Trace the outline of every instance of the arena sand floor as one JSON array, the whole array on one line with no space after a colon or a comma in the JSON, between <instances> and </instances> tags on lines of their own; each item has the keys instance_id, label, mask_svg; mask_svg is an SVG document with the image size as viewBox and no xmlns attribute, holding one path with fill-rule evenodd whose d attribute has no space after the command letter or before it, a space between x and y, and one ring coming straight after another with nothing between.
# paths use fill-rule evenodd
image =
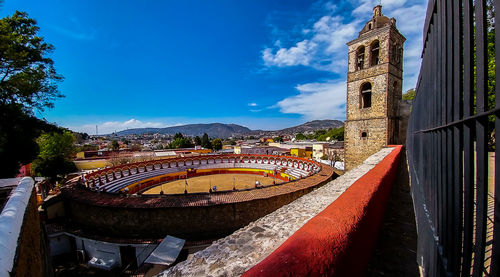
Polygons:
<instances>
[{"instance_id":1,"label":"arena sand floor","mask_svg":"<svg viewBox=\"0 0 500 277\"><path fill-rule=\"evenodd\" d=\"M217 174L215 175L210 175L195 177L187 179L187 189L189 193L193 193L208 192L213 186L217 186L217 191L225 191L233 189L233 182L237 190L238 189L247 189L254 188L256 181L259 181L261 185L269 185L273 183L273 180L276 184L284 181L275 178L249 174ZM184 193L185 185L185 179L168 182L152 188L144 192L143 194L160 194L160 190L165 194L173 194Z\"/></svg>"}]
</instances>

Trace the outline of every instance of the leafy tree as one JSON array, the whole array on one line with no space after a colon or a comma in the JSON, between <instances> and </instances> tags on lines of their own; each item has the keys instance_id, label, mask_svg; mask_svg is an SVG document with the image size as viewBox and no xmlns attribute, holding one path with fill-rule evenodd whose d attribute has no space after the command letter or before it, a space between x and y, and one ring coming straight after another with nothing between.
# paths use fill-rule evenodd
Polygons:
<instances>
[{"instance_id":1,"label":"leafy tree","mask_svg":"<svg viewBox=\"0 0 500 277\"><path fill-rule=\"evenodd\" d=\"M89 137L90 136L86 133L73 132L74 137L75 135L76 143L81 143L88 139Z\"/></svg>"},{"instance_id":2,"label":"leafy tree","mask_svg":"<svg viewBox=\"0 0 500 277\"><path fill-rule=\"evenodd\" d=\"M236 145L236 141L231 139L229 140L228 140L223 144L230 145Z\"/></svg>"},{"instance_id":3,"label":"leafy tree","mask_svg":"<svg viewBox=\"0 0 500 277\"><path fill-rule=\"evenodd\" d=\"M41 176L48 177L51 182L53 182L60 178L60 177L77 170L75 165L70 159L76 151L74 144L75 142L75 138L70 131L65 131L61 133L52 132L54 133L43 133L37 140L40 152L37 158L33 162L32 169L36 175Z\"/></svg>"},{"instance_id":4,"label":"leafy tree","mask_svg":"<svg viewBox=\"0 0 500 277\"><path fill-rule=\"evenodd\" d=\"M212 148L214 150L221 150L223 145L222 144L222 140L218 138L211 140Z\"/></svg>"},{"instance_id":5,"label":"leafy tree","mask_svg":"<svg viewBox=\"0 0 500 277\"><path fill-rule=\"evenodd\" d=\"M344 129L343 125L342 127L331 129L327 132L324 134L317 137L315 138L319 141L326 141L327 138L330 138L330 140L344 141Z\"/></svg>"},{"instance_id":6,"label":"leafy tree","mask_svg":"<svg viewBox=\"0 0 500 277\"><path fill-rule=\"evenodd\" d=\"M169 144L169 148L174 149L183 148L192 147L193 145L190 139L186 137L181 137L183 138L177 138Z\"/></svg>"},{"instance_id":7,"label":"leafy tree","mask_svg":"<svg viewBox=\"0 0 500 277\"><path fill-rule=\"evenodd\" d=\"M283 137L279 136L275 137L273 139L274 142L283 142Z\"/></svg>"},{"instance_id":8,"label":"leafy tree","mask_svg":"<svg viewBox=\"0 0 500 277\"><path fill-rule=\"evenodd\" d=\"M402 100L413 100L415 96L415 89L414 88L407 90L402 96Z\"/></svg>"},{"instance_id":9,"label":"leafy tree","mask_svg":"<svg viewBox=\"0 0 500 277\"><path fill-rule=\"evenodd\" d=\"M141 151L142 149L142 145L140 144L135 143L131 145L130 148L132 151Z\"/></svg>"},{"instance_id":10,"label":"leafy tree","mask_svg":"<svg viewBox=\"0 0 500 277\"><path fill-rule=\"evenodd\" d=\"M298 133L295 137L296 140L305 140L306 138L306 136L304 134L300 133Z\"/></svg>"},{"instance_id":11,"label":"leafy tree","mask_svg":"<svg viewBox=\"0 0 500 277\"><path fill-rule=\"evenodd\" d=\"M5 178L14 177L19 171L20 166L32 162L38 154L39 150L38 145L34 139L41 135L42 131L50 132L61 131L58 127L25 113L22 106L18 104L12 104L10 105L0 105L0 178Z\"/></svg>"},{"instance_id":12,"label":"leafy tree","mask_svg":"<svg viewBox=\"0 0 500 277\"><path fill-rule=\"evenodd\" d=\"M115 140L113 140L110 144L109 148L113 151L118 151L120 148L119 143Z\"/></svg>"},{"instance_id":13,"label":"leafy tree","mask_svg":"<svg viewBox=\"0 0 500 277\"><path fill-rule=\"evenodd\" d=\"M34 109L41 111L52 106L55 99L62 97L57 88L57 83L63 79L57 73L53 66L53 61L46 56L54 49L52 45L44 42L43 38L37 35L39 29L36 25L36 21L30 19L26 13L15 12L12 16L0 19L0 148L0 177L13 177L18 172L20 165L30 163L38 154L39 149L35 139L44 131L49 132L60 131L57 127L33 116Z\"/></svg>"},{"instance_id":14,"label":"leafy tree","mask_svg":"<svg viewBox=\"0 0 500 277\"><path fill-rule=\"evenodd\" d=\"M0 19L0 105L21 104L26 112L31 113L32 109L37 109L42 111L46 108L52 108L54 100L63 96L58 90L57 82L62 81L62 76L57 73L53 65L53 60L46 56L53 51L54 47L44 41L42 37L38 36L39 27L36 25L36 21L28 17L27 13L16 11L12 16Z\"/></svg>"},{"instance_id":15,"label":"leafy tree","mask_svg":"<svg viewBox=\"0 0 500 277\"><path fill-rule=\"evenodd\" d=\"M207 149L212 149L212 145L211 144L207 133L204 133L201 139L201 146Z\"/></svg>"},{"instance_id":16,"label":"leafy tree","mask_svg":"<svg viewBox=\"0 0 500 277\"><path fill-rule=\"evenodd\" d=\"M344 141L344 126L337 128L332 130L331 137L333 139L339 141Z\"/></svg>"},{"instance_id":17,"label":"leafy tree","mask_svg":"<svg viewBox=\"0 0 500 277\"><path fill-rule=\"evenodd\" d=\"M185 136L181 135L183 134L179 132L175 134L173 138L174 140L179 138L183 138Z\"/></svg>"},{"instance_id":18,"label":"leafy tree","mask_svg":"<svg viewBox=\"0 0 500 277\"><path fill-rule=\"evenodd\" d=\"M98 146L94 145L86 144L78 148L77 152L84 151L96 151L98 150Z\"/></svg>"},{"instance_id":19,"label":"leafy tree","mask_svg":"<svg viewBox=\"0 0 500 277\"><path fill-rule=\"evenodd\" d=\"M194 144L198 146L200 146L202 143L201 138L199 136L195 136L194 140Z\"/></svg>"}]
</instances>

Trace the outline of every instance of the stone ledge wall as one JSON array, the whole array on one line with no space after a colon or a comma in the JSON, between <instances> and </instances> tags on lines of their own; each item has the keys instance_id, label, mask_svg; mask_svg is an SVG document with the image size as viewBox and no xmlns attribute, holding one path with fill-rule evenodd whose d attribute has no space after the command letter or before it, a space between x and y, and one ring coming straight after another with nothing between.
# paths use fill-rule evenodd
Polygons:
<instances>
[{"instance_id":1,"label":"stone ledge wall","mask_svg":"<svg viewBox=\"0 0 500 277\"><path fill-rule=\"evenodd\" d=\"M349 187L383 160L395 148L384 148L364 161L361 165L323 186L282 207L274 212L253 222L230 235L215 242L207 248L192 255L186 260L163 272L158 276L237 276L242 274L264 259L281 245L306 223L320 213L346 191ZM300 245L298 251L304 251L308 248L309 242L305 241ZM292 270L283 275L292 276L306 276L309 274L295 274ZM286 263L282 263L282 267L287 267L288 262L293 265L295 261L291 259ZM277 272L267 271L265 276L274 276ZM353 203L344 204L348 206L359 201L355 199L348 199ZM337 219L329 219L329 224Z\"/></svg>"},{"instance_id":2,"label":"stone ledge wall","mask_svg":"<svg viewBox=\"0 0 500 277\"><path fill-rule=\"evenodd\" d=\"M275 251L260 263L244 274L245 277L255 276L364 276L366 267L376 242L391 187L394 181L402 147L398 145L386 158L358 180L342 195L322 212L308 222Z\"/></svg>"}]
</instances>

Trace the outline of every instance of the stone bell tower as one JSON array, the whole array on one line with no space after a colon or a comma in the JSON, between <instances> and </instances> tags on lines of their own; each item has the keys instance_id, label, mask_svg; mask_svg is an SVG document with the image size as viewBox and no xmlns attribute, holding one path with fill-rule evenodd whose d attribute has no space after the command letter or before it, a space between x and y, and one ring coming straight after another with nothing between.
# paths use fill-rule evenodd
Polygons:
<instances>
[{"instance_id":1,"label":"stone bell tower","mask_svg":"<svg viewBox=\"0 0 500 277\"><path fill-rule=\"evenodd\" d=\"M358 38L347 43L349 51L348 58L347 89L346 119L345 126L345 166L347 170L359 165L368 157L389 144L402 143L398 137L399 130L398 113L399 100L402 96L403 46L405 39L396 28L396 19L387 17L382 14L382 6L378 5L373 10L373 16L359 33Z\"/></svg>"}]
</instances>

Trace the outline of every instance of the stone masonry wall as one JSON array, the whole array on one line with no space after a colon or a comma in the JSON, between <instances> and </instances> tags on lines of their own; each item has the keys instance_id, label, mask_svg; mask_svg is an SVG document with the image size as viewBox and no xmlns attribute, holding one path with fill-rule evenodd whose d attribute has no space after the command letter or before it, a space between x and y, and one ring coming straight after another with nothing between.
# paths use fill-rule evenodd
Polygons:
<instances>
[{"instance_id":1,"label":"stone masonry wall","mask_svg":"<svg viewBox=\"0 0 500 277\"><path fill-rule=\"evenodd\" d=\"M363 34L358 38L348 43L349 49L347 82L347 102L346 106L345 141L346 156L345 163L347 170L352 169L366 158L388 144L400 142L399 119L399 102L402 92L402 46L405 39L392 24ZM365 82L371 83L371 107L361 108L361 88ZM371 65L371 45L375 40L379 40L379 65ZM363 69L356 70L358 48L365 46L365 58ZM365 131L368 137L360 136Z\"/></svg>"},{"instance_id":2,"label":"stone masonry wall","mask_svg":"<svg viewBox=\"0 0 500 277\"><path fill-rule=\"evenodd\" d=\"M360 164L368 157L379 150L386 145L387 127L388 121L386 117L377 119L353 121L346 122L345 129L345 143L346 147L345 156L346 167L350 169ZM361 138L361 132L367 132L367 138Z\"/></svg>"}]
</instances>

